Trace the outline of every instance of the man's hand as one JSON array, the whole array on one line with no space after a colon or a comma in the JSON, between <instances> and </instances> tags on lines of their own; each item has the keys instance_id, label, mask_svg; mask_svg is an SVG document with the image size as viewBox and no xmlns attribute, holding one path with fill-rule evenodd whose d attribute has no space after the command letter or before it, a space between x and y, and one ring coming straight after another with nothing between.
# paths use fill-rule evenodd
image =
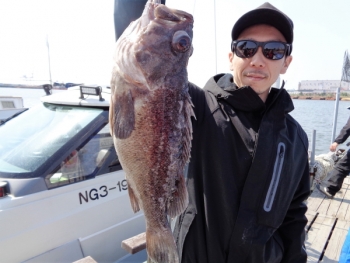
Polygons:
<instances>
[{"instance_id":1,"label":"man's hand","mask_svg":"<svg viewBox=\"0 0 350 263\"><path fill-rule=\"evenodd\" d=\"M331 144L330 147L330 151L335 152L338 145L339 144L335 142Z\"/></svg>"}]
</instances>

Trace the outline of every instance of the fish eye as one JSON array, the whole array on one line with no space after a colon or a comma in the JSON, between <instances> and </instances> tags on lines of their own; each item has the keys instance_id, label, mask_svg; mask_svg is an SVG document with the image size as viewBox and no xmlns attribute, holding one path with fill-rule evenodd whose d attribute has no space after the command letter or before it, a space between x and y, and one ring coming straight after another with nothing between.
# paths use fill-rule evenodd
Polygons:
<instances>
[{"instance_id":1,"label":"fish eye","mask_svg":"<svg viewBox=\"0 0 350 263\"><path fill-rule=\"evenodd\" d=\"M175 51L180 52L185 52L190 49L191 45L191 39L187 33L188 32L182 31L177 31L173 36L172 42L172 46Z\"/></svg>"}]
</instances>

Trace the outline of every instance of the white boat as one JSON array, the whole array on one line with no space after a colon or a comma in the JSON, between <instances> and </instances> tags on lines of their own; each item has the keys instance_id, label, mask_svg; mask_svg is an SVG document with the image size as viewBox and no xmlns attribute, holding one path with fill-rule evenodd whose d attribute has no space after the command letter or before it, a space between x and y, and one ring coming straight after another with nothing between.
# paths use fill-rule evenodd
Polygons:
<instances>
[{"instance_id":1,"label":"white boat","mask_svg":"<svg viewBox=\"0 0 350 263\"><path fill-rule=\"evenodd\" d=\"M23 105L23 99L22 97L4 96L0 96L0 124L6 120L19 113L25 110L26 110Z\"/></svg>"},{"instance_id":2,"label":"white boat","mask_svg":"<svg viewBox=\"0 0 350 263\"><path fill-rule=\"evenodd\" d=\"M134 214L130 205L125 175L118 160L109 131L108 116L110 92L109 88L91 87L77 87L49 96L43 96L40 103L0 126L0 189L0 248L1 262L72 262L90 256L97 262L144 262L147 258L145 250L132 256L120 247L122 241L145 231L145 222L143 212ZM86 95L88 93L97 95Z\"/></svg>"}]
</instances>

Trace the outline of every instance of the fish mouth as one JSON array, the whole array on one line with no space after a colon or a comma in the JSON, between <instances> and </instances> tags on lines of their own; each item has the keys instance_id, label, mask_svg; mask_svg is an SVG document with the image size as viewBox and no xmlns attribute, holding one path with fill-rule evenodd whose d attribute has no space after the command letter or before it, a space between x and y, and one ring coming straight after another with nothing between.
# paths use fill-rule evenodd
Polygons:
<instances>
[{"instance_id":1,"label":"fish mouth","mask_svg":"<svg viewBox=\"0 0 350 263\"><path fill-rule=\"evenodd\" d=\"M193 16L190 14L186 12L179 10L169 8L166 6L161 4L157 4L154 11L154 16L159 19L172 22L184 22L193 23Z\"/></svg>"},{"instance_id":2,"label":"fish mouth","mask_svg":"<svg viewBox=\"0 0 350 263\"><path fill-rule=\"evenodd\" d=\"M194 20L192 15L186 12L179 10L170 8L162 4L157 0L149 0L146 5L140 20L139 18L139 23L138 28L146 28L148 24L152 21L161 24L165 26L174 26L174 24L181 24L185 23L192 27Z\"/></svg>"}]
</instances>

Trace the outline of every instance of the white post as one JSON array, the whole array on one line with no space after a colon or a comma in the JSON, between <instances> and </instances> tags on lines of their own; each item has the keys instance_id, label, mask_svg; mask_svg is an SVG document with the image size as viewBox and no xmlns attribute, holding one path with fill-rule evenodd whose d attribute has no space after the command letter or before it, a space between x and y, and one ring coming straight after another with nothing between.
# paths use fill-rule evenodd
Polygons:
<instances>
[{"instance_id":1,"label":"white post","mask_svg":"<svg viewBox=\"0 0 350 263\"><path fill-rule=\"evenodd\" d=\"M338 111L339 102L340 92L340 87L338 87L336 91L335 109L334 112L333 125L331 141L331 145L333 143L335 138L336 132L337 119Z\"/></svg>"},{"instance_id":2,"label":"white post","mask_svg":"<svg viewBox=\"0 0 350 263\"><path fill-rule=\"evenodd\" d=\"M316 130L313 130L313 132L311 140L312 142L310 156L309 167L310 181L311 193L314 189L314 185L315 169L315 148L316 134Z\"/></svg>"},{"instance_id":3,"label":"white post","mask_svg":"<svg viewBox=\"0 0 350 263\"><path fill-rule=\"evenodd\" d=\"M50 53L49 44L48 34L47 36L46 34L46 41L48 56L48 64L49 76L50 84L52 85L51 69Z\"/></svg>"},{"instance_id":4,"label":"white post","mask_svg":"<svg viewBox=\"0 0 350 263\"><path fill-rule=\"evenodd\" d=\"M310 156L310 166L313 166L315 162L315 148L316 134L316 130L313 130L312 139L311 151Z\"/></svg>"}]
</instances>

